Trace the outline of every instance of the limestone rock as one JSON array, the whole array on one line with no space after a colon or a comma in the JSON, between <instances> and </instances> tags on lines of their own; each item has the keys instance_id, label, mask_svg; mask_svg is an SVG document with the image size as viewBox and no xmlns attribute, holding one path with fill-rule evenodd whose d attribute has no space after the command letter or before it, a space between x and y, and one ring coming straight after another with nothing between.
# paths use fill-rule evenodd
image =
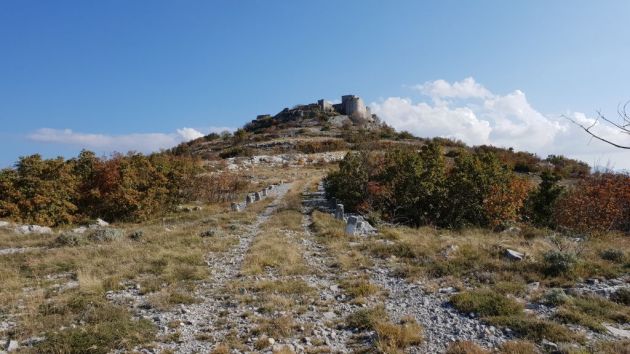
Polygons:
<instances>
[{"instance_id":1,"label":"limestone rock","mask_svg":"<svg viewBox=\"0 0 630 354\"><path fill-rule=\"evenodd\" d=\"M53 233L51 228L37 225L20 225L22 226L18 226L15 230L17 233L26 234L49 234Z\"/></svg>"},{"instance_id":2,"label":"limestone rock","mask_svg":"<svg viewBox=\"0 0 630 354\"><path fill-rule=\"evenodd\" d=\"M609 333L616 337L628 339L630 339L630 330L626 330L617 328L610 325L604 324L603 326L607 329Z\"/></svg>"},{"instance_id":3,"label":"limestone rock","mask_svg":"<svg viewBox=\"0 0 630 354\"><path fill-rule=\"evenodd\" d=\"M101 227L104 227L109 226L109 223L99 218L98 217L94 223L94 225Z\"/></svg>"},{"instance_id":4,"label":"limestone rock","mask_svg":"<svg viewBox=\"0 0 630 354\"><path fill-rule=\"evenodd\" d=\"M510 249L506 249L506 256L510 259L518 261L522 260L525 256L525 254Z\"/></svg>"},{"instance_id":5,"label":"limestone rock","mask_svg":"<svg viewBox=\"0 0 630 354\"><path fill-rule=\"evenodd\" d=\"M14 340L9 340L6 345L5 348L5 349L7 352L11 352L15 351L19 349L19 345L18 341Z\"/></svg>"}]
</instances>

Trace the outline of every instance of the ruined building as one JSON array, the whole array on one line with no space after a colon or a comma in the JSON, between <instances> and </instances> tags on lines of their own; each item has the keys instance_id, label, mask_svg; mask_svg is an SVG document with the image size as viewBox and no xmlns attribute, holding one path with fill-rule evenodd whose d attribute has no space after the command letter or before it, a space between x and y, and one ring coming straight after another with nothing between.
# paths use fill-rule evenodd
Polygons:
<instances>
[{"instance_id":1,"label":"ruined building","mask_svg":"<svg viewBox=\"0 0 630 354\"><path fill-rule=\"evenodd\" d=\"M369 109L360 97L353 95L344 95L342 98L342 102L338 104L332 104L322 99L318 100L317 104L323 111L336 112L342 115L347 115L351 120L356 121L361 120L369 122L373 121L374 119Z\"/></svg>"}]
</instances>

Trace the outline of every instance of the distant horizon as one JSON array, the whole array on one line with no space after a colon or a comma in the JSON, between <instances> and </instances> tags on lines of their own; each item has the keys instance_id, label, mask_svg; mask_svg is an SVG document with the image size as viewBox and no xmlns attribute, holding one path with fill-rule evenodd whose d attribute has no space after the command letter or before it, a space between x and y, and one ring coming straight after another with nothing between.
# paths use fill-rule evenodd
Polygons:
<instances>
[{"instance_id":1,"label":"distant horizon","mask_svg":"<svg viewBox=\"0 0 630 354\"><path fill-rule=\"evenodd\" d=\"M0 167L10 167L22 156L38 153L45 157L73 157L84 147L100 155L131 150L149 153L210 133L239 128L259 114L273 114L288 106L324 99L336 101L344 94L358 94L381 119L398 130L407 130L419 137L451 137L472 145L487 144L535 153L543 158L552 153L582 160L593 167L611 165L618 170L630 170L629 153L595 140L564 117L586 124L594 122L598 111L614 119L618 105L630 100L630 65L630 28L616 15L630 12L630 2L618 0L595 3L587 1L488 1L473 3L452 0L436 2L355 0L339 2L325 1L315 6L305 2L268 1L172 3L168 1L87 3L79 1L26 1L0 3L0 121L4 124L0 134ZM601 125L598 133L629 146L630 137Z\"/></svg>"}]
</instances>

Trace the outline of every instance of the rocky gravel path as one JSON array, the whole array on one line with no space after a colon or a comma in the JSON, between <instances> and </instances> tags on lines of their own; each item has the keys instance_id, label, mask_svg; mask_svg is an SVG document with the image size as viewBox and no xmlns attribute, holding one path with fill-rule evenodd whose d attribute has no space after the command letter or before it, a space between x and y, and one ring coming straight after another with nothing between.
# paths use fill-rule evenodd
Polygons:
<instances>
[{"instance_id":1,"label":"rocky gravel path","mask_svg":"<svg viewBox=\"0 0 630 354\"><path fill-rule=\"evenodd\" d=\"M384 306L389 316L394 323L407 316L412 316L424 329L424 341L421 345L409 348L405 351L411 353L436 353L443 352L450 343L456 340L471 340L488 348L494 348L511 337L510 333L505 333L493 326L489 326L475 318L460 314L448 304L448 300L450 289L444 293L435 294L425 290L421 283L411 283L406 280L391 274L391 270L383 260L374 259L374 264L370 269L357 271L345 275L351 277L360 277L367 274L372 283L378 285L385 292ZM306 211L315 208L327 209L328 202L323 198L323 187L320 183L319 190L307 197L307 206ZM318 249L317 244L311 244L310 249ZM339 278L339 274L328 277L331 278ZM308 215L305 215L306 223L310 220ZM319 259L323 260L320 254ZM325 252L316 252L322 254Z\"/></svg>"},{"instance_id":2,"label":"rocky gravel path","mask_svg":"<svg viewBox=\"0 0 630 354\"><path fill-rule=\"evenodd\" d=\"M285 195L292 185L288 183L278 186L270 196L276 199L261 213L251 225L247 225L246 232L240 236L238 245L227 252L215 253L210 254L207 261L211 274L210 278L198 287L195 295L201 302L189 305L183 305L174 313L162 313L154 317L161 326L162 335L167 335L176 331L180 334L176 342L161 345L180 353L209 352L214 344L223 342L232 330L250 326L247 320L241 317L230 316L231 309L238 306L226 292L227 282L238 277L243 260L252 242L260 230L260 226L269 219L276 210ZM174 320L179 321L179 325L174 329L163 325ZM205 337L199 336L206 333Z\"/></svg>"},{"instance_id":3,"label":"rocky gravel path","mask_svg":"<svg viewBox=\"0 0 630 354\"><path fill-rule=\"evenodd\" d=\"M182 305L170 311L161 311L148 305L148 298L140 294L136 288L107 294L111 302L130 305L140 317L153 321L158 328L158 343L154 344L153 348L137 348L138 352L149 353L154 353L166 350L179 353L210 353L215 349L216 345L225 341L227 337L237 332L246 330L250 325L245 318L239 317L232 309L239 305L231 299L226 287L228 282L239 277L242 262L251 244L259 232L262 224L267 221L276 210L291 186L290 182L278 186L271 192L267 198L275 198L264 211L257 216L253 223L243 226L244 232L240 235L238 244L226 252L214 252L207 255L207 263L211 274L208 279L199 285L193 295L199 301L189 305Z\"/></svg>"},{"instance_id":4,"label":"rocky gravel path","mask_svg":"<svg viewBox=\"0 0 630 354\"><path fill-rule=\"evenodd\" d=\"M411 283L392 274L384 260L374 260L373 266L344 273L335 265L337 258L324 244L320 243L311 228L313 222L311 214L316 207L326 208L323 190L305 194L302 210L302 230L280 230L282 235L298 248L308 269L304 274L280 275L273 269L265 269L261 275L242 275L243 261L263 226L276 212L291 184L285 184L275 188L270 197L275 199L251 224L246 225L237 245L225 252L216 252L208 255L207 262L211 274L207 280L198 285L194 295L198 302L190 305L182 305L164 312L147 305L147 298L134 289L108 294L109 299L115 302L131 304L139 315L154 322L158 328L158 339L151 349L137 348L139 352L152 353L168 350L179 353L212 353L222 343L227 343L232 353L249 352L309 352L348 353L360 351L373 345L375 334L370 331L361 332L347 327L345 321L347 316L362 308L383 305L392 321L396 322L406 316L412 316L424 329L424 343L407 349L408 353L440 353L454 340L470 339L489 348L495 347L509 338L509 334L485 325L475 318L463 315L448 306L448 294L434 294L426 291L420 283ZM248 296L258 297L245 288L235 291L234 284L251 284L264 281L280 282L303 281L311 290L310 294L283 310L269 313L261 312L260 303L247 301ZM367 302L358 303L349 298L342 286L342 279L365 278L382 289L382 296L370 297ZM262 319L277 320L289 317L293 327L289 335L274 339L254 331Z\"/></svg>"}]
</instances>

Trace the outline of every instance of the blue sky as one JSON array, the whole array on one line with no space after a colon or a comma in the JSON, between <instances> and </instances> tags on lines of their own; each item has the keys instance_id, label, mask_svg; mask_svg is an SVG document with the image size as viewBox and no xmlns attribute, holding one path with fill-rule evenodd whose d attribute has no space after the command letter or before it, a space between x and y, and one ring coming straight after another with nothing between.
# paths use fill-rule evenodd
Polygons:
<instances>
[{"instance_id":1,"label":"blue sky","mask_svg":"<svg viewBox=\"0 0 630 354\"><path fill-rule=\"evenodd\" d=\"M630 26L626 25L630 7L629 1L436 1L101 1L44 1L14 0L0 3L0 166L10 166L18 156L39 152L47 156L71 156L84 146L102 153L130 148L148 150L192 137L194 133L241 126L259 114L276 112L287 106L353 93L361 96L389 123L422 136L437 135L461 138L471 143L494 143L532 150L540 154L560 153L580 158L591 164L611 162L616 167L630 168L630 155L592 142L558 115L564 114L588 122L598 109L613 117L618 104L630 98Z\"/></svg>"}]
</instances>

